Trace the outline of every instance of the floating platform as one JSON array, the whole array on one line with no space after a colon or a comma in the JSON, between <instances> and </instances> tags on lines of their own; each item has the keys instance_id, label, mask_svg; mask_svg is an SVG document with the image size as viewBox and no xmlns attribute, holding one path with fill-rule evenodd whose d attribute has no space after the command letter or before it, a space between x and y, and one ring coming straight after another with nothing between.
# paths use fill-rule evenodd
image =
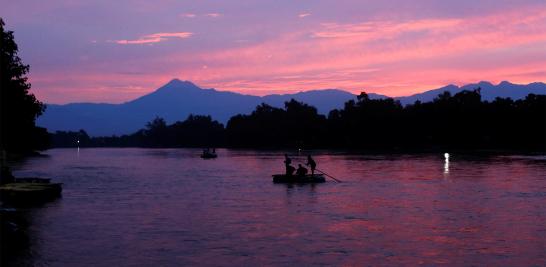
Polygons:
<instances>
[{"instance_id":1,"label":"floating platform","mask_svg":"<svg viewBox=\"0 0 546 267\"><path fill-rule=\"evenodd\" d=\"M25 178L15 178L15 183L50 183L51 179L47 178L28 177L27 177Z\"/></svg>"},{"instance_id":2,"label":"floating platform","mask_svg":"<svg viewBox=\"0 0 546 267\"><path fill-rule=\"evenodd\" d=\"M325 175L319 174L300 176L294 175L278 174L274 174L276 175L272 175L274 184L275 183L324 183L326 180L324 176Z\"/></svg>"},{"instance_id":3,"label":"floating platform","mask_svg":"<svg viewBox=\"0 0 546 267\"><path fill-rule=\"evenodd\" d=\"M0 185L0 200L15 203L33 203L46 201L54 199L60 196L62 191L62 183L50 183L50 179L38 178L18 178L12 183Z\"/></svg>"}]
</instances>

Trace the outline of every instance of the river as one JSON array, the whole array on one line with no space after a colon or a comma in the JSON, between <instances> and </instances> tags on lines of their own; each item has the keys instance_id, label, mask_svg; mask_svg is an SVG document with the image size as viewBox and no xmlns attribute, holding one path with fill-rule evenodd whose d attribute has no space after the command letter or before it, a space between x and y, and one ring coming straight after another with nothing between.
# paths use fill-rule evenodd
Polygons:
<instances>
[{"instance_id":1,"label":"river","mask_svg":"<svg viewBox=\"0 0 546 267\"><path fill-rule=\"evenodd\" d=\"M451 153L448 161L443 154L393 155L380 154L358 155L332 151L312 151L319 168L343 182L338 183L330 179L325 184L299 185L272 184L271 174L283 172L283 151L263 151L218 149L218 159L202 160L197 149L55 149L44 152L45 156L31 158L14 166L16 176L32 176L49 177L64 184L62 198L36 207L18 209L27 221L25 231L28 241L24 248L10 256L8 263L20 266L216 266L220 265L237 266L279 265L284 266L337 265L377 266L424 265L471 266L546 266L546 156L468 156ZM303 156L293 158L295 163L303 162Z\"/></svg>"}]
</instances>

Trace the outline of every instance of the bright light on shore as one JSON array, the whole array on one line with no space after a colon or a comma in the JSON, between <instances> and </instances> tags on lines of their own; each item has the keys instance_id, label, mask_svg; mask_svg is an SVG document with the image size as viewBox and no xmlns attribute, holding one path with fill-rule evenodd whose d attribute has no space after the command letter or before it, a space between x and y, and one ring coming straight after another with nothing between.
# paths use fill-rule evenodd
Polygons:
<instances>
[{"instance_id":1,"label":"bright light on shore","mask_svg":"<svg viewBox=\"0 0 546 267\"><path fill-rule=\"evenodd\" d=\"M450 155L448 154L450 153L445 153L444 156L446 160L449 160Z\"/></svg>"}]
</instances>

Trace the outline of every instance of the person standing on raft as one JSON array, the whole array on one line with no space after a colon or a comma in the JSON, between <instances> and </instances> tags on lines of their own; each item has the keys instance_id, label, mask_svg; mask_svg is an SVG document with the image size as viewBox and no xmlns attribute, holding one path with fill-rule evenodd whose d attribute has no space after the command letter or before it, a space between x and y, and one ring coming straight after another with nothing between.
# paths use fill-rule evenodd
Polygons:
<instances>
[{"instance_id":1,"label":"person standing on raft","mask_svg":"<svg viewBox=\"0 0 546 267\"><path fill-rule=\"evenodd\" d=\"M287 154L284 154L285 158L284 162L285 164L286 171L286 175L291 176L292 176L295 170L295 168L289 164L293 163L292 162L292 161L288 156Z\"/></svg>"},{"instance_id":2,"label":"person standing on raft","mask_svg":"<svg viewBox=\"0 0 546 267\"><path fill-rule=\"evenodd\" d=\"M314 175L314 172L316 168L317 163L316 165L316 163L311 156L312 155L308 155L307 160L307 161L306 165L310 166L311 170L311 175Z\"/></svg>"}]
</instances>

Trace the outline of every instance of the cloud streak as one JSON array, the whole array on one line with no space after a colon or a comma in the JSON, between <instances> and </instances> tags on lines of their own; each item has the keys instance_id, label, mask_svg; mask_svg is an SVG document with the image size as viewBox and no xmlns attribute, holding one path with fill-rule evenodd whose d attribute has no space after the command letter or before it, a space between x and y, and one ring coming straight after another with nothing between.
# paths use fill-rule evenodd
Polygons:
<instances>
[{"instance_id":1,"label":"cloud streak","mask_svg":"<svg viewBox=\"0 0 546 267\"><path fill-rule=\"evenodd\" d=\"M432 20L426 19L424 20L417 20L405 22L389 21L376 21L353 24L323 23L322 26L323 29L313 33L312 36L316 38L349 38L358 39L358 38L371 40L376 39L382 39L391 38L402 33L411 32L425 31L429 33L434 32L438 32L460 26L464 20L458 19L436 19Z\"/></svg>"},{"instance_id":2,"label":"cloud streak","mask_svg":"<svg viewBox=\"0 0 546 267\"><path fill-rule=\"evenodd\" d=\"M146 35L143 36L137 39L131 40L118 40L114 41L115 43L123 45L129 45L150 44L157 43L165 41L171 39L176 38L185 39L190 37L194 34L191 32L175 32L167 33L163 32L165 33L157 33Z\"/></svg>"},{"instance_id":3,"label":"cloud streak","mask_svg":"<svg viewBox=\"0 0 546 267\"><path fill-rule=\"evenodd\" d=\"M179 17L189 18L193 18L197 17L197 15L192 13L184 13L179 15L181 16Z\"/></svg>"}]
</instances>

